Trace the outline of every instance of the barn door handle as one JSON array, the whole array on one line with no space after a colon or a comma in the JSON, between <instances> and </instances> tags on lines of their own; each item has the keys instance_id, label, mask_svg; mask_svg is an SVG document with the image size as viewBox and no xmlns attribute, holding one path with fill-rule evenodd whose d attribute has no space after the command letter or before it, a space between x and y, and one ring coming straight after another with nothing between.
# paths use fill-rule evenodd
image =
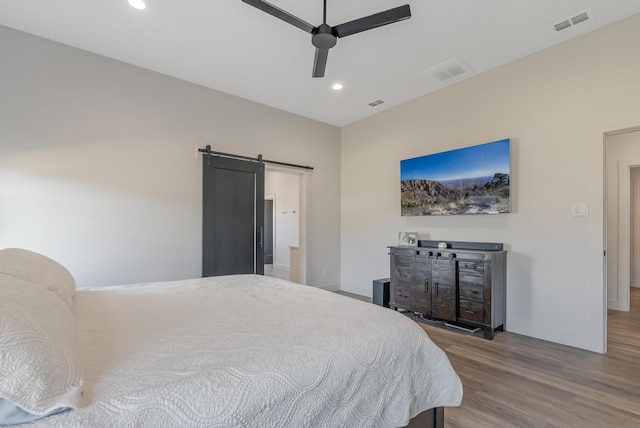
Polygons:
<instances>
[{"instance_id":1,"label":"barn door handle","mask_svg":"<svg viewBox=\"0 0 640 428\"><path fill-rule=\"evenodd\" d=\"M258 247L260 248L264 248L264 232L263 227L259 227L258 230Z\"/></svg>"},{"instance_id":2,"label":"barn door handle","mask_svg":"<svg viewBox=\"0 0 640 428\"><path fill-rule=\"evenodd\" d=\"M426 294L429 290L429 281L427 280L425 280L424 289L424 291Z\"/></svg>"}]
</instances>

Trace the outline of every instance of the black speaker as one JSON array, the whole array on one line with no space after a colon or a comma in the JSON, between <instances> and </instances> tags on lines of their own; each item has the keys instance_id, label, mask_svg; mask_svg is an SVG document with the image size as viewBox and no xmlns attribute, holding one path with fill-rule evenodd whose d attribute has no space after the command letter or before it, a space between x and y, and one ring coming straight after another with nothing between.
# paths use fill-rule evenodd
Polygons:
<instances>
[{"instance_id":1,"label":"black speaker","mask_svg":"<svg viewBox=\"0 0 640 428\"><path fill-rule=\"evenodd\" d=\"M383 279L378 279L373 281L373 298L372 300L374 304L388 308L389 308L390 286L390 280L388 277Z\"/></svg>"}]
</instances>

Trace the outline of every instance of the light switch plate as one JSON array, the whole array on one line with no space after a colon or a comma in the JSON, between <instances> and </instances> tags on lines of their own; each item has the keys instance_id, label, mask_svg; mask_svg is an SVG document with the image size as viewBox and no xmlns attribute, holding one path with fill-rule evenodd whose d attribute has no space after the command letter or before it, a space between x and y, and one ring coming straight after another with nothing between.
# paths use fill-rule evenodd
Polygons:
<instances>
[{"instance_id":1,"label":"light switch plate","mask_svg":"<svg viewBox=\"0 0 640 428\"><path fill-rule=\"evenodd\" d=\"M588 216L589 214L589 205L586 203L575 203L577 204L572 204L572 210L571 208L572 216Z\"/></svg>"}]
</instances>

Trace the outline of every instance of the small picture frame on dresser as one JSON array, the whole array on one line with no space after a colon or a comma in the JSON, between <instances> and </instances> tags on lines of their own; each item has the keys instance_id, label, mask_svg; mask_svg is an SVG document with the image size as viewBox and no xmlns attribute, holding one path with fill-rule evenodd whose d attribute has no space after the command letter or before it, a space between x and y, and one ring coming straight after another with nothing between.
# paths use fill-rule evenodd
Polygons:
<instances>
[{"instance_id":1,"label":"small picture frame on dresser","mask_svg":"<svg viewBox=\"0 0 640 428\"><path fill-rule=\"evenodd\" d=\"M417 233L415 232L399 232L398 239L398 245L401 246L409 246L416 247L418 244L418 240Z\"/></svg>"}]
</instances>

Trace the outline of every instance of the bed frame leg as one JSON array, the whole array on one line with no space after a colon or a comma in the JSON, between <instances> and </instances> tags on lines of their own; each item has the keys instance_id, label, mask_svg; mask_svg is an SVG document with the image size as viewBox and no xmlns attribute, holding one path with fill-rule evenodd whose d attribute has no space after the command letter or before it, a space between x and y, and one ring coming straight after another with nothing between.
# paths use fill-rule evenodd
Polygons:
<instances>
[{"instance_id":1,"label":"bed frame leg","mask_svg":"<svg viewBox=\"0 0 640 428\"><path fill-rule=\"evenodd\" d=\"M444 428L444 407L434 408L434 415L433 426L436 428Z\"/></svg>"},{"instance_id":2,"label":"bed frame leg","mask_svg":"<svg viewBox=\"0 0 640 428\"><path fill-rule=\"evenodd\" d=\"M444 428L444 407L439 407L426 410L410 420L409 424L404 428Z\"/></svg>"}]
</instances>

